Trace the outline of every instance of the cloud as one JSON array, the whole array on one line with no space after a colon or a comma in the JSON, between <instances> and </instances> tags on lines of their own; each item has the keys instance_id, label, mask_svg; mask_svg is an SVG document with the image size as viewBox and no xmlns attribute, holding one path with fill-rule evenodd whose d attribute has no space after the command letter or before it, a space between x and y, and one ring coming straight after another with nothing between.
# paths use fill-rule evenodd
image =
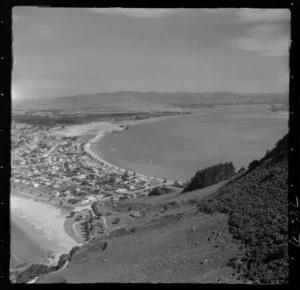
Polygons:
<instances>
[{"instance_id":1,"label":"cloud","mask_svg":"<svg viewBox=\"0 0 300 290\"><path fill-rule=\"evenodd\" d=\"M27 20L22 16L21 16L15 12L13 10L12 17L14 23L20 22L23 21Z\"/></svg>"},{"instance_id":2,"label":"cloud","mask_svg":"<svg viewBox=\"0 0 300 290\"><path fill-rule=\"evenodd\" d=\"M237 16L239 21L251 23L262 22L270 22L279 21L290 20L290 11L287 9L256 9L244 8L242 9L238 9L237 12Z\"/></svg>"},{"instance_id":3,"label":"cloud","mask_svg":"<svg viewBox=\"0 0 300 290\"><path fill-rule=\"evenodd\" d=\"M31 31L35 33L45 35L43 34L48 34L52 32L52 29L49 27L43 24L35 23L32 28Z\"/></svg>"},{"instance_id":4,"label":"cloud","mask_svg":"<svg viewBox=\"0 0 300 290\"><path fill-rule=\"evenodd\" d=\"M73 88L77 85L71 84L66 84L62 82L43 82L39 82L33 85L35 86L33 87L37 88L41 88L50 89L48 88L55 89L66 89Z\"/></svg>"},{"instance_id":5,"label":"cloud","mask_svg":"<svg viewBox=\"0 0 300 290\"><path fill-rule=\"evenodd\" d=\"M287 27L287 23L290 19L290 13L288 9L250 9L246 8L244 9L238 9L236 13L236 20L244 23L247 25L242 36L233 39L229 41L230 46L233 46L239 49L258 52L259 54L267 56L286 56L289 52L290 38L289 27Z\"/></svg>"},{"instance_id":6,"label":"cloud","mask_svg":"<svg viewBox=\"0 0 300 290\"><path fill-rule=\"evenodd\" d=\"M81 76L83 75L67 75L65 74L61 75L45 73L40 75L44 80L49 81L53 81L57 82L60 81L65 83L77 81L75 82L82 82L99 81L103 80L103 78L99 76L90 75Z\"/></svg>"},{"instance_id":7,"label":"cloud","mask_svg":"<svg viewBox=\"0 0 300 290\"><path fill-rule=\"evenodd\" d=\"M289 49L290 38L288 34L282 32L282 27L279 25L275 25L264 24L260 25L257 25L248 29L244 36L231 40L230 45L240 49L252 51L256 51L262 55L271 56L283 56L288 55Z\"/></svg>"},{"instance_id":8,"label":"cloud","mask_svg":"<svg viewBox=\"0 0 300 290\"><path fill-rule=\"evenodd\" d=\"M30 32L35 34L47 40L53 40L53 28L50 27L46 25L38 23L33 23L31 28L29 30Z\"/></svg>"},{"instance_id":9,"label":"cloud","mask_svg":"<svg viewBox=\"0 0 300 290\"><path fill-rule=\"evenodd\" d=\"M173 13L179 9L166 9L136 8L89 8L88 10L94 13L101 14L116 15L120 15L137 18L156 18L165 16L169 15Z\"/></svg>"}]
</instances>

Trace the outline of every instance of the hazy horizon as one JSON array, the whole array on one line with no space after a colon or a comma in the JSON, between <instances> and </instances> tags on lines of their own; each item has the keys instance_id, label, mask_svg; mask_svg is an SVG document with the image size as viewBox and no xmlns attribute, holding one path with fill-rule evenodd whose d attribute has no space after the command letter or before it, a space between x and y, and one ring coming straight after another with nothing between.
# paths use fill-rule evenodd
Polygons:
<instances>
[{"instance_id":1,"label":"hazy horizon","mask_svg":"<svg viewBox=\"0 0 300 290\"><path fill-rule=\"evenodd\" d=\"M133 9L111 8L68 8L14 7L13 12L13 50L14 64L12 78L12 99L40 99L125 91L171 93L197 93L232 92L239 94L289 93L289 69L290 13L288 9Z\"/></svg>"}]
</instances>

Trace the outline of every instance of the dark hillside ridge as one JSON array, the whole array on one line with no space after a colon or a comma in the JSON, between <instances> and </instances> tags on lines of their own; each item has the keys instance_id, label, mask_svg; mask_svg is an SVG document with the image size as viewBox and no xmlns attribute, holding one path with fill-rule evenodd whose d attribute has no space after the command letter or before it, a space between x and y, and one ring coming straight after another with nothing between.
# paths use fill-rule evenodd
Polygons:
<instances>
[{"instance_id":1,"label":"dark hillside ridge","mask_svg":"<svg viewBox=\"0 0 300 290\"><path fill-rule=\"evenodd\" d=\"M230 231L235 239L242 242L245 249L244 254L231 260L231 265L240 273L242 277L257 283L266 284L283 284L288 282L288 196L288 169L287 146L288 135L278 141L275 148L267 153L254 167L249 169L239 177L226 185L213 194L202 199L198 205L200 211L211 214L219 212L227 214L229 218L228 222Z\"/></svg>"},{"instance_id":2,"label":"dark hillside ridge","mask_svg":"<svg viewBox=\"0 0 300 290\"><path fill-rule=\"evenodd\" d=\"M222 181L230 178L236 174L236 171L234 166L232 162L227 162L225 163L220 163L220 164L205 168L204 169L200 171L198 170L197 172L187 185L183 190L182 192L186 192L207 187Z\"/></svg>"}]
</instances>

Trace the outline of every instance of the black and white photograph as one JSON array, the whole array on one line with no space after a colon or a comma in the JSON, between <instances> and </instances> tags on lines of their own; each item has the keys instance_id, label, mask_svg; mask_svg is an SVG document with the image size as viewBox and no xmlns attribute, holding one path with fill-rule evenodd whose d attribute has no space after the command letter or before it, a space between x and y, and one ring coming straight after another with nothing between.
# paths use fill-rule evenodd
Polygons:
<instances>
[{"instance_id":1,"label":"black and white photograph","mask_svg":"<svg viewBox=\"0 0 300 290\"><path fill-rule=\"evenodd\" d=\"M284 8L190 8L63 7L13 6L12 11L11 143L10 208L10 242L9 279L12 284L156 283L283 285L289 283L289 207L288 190L289 164L288 160L290 67L289 62L291 42L291 10Z\"/></svg>"}]
</instances>

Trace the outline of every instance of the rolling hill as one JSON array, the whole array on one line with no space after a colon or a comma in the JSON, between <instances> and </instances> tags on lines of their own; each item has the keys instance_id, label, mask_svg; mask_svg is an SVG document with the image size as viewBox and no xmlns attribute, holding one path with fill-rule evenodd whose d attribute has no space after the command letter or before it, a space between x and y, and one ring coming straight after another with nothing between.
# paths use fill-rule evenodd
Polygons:
<instances>
[{"instance_id":1,"label":"rolling hill","mask_svg":"<svg viewBox=\"0 0 300 290\"><path fill-rule=\"evenodd\" d=\"M32 100L25 100L13 101L12 105L13 109L42 110L46 109L51 110L77 111L86 110L90 111L95 110L109 110L113 111L124 110L138 111L143 110L177 110L180 108L194 108L213 105L257 104L267 104L271 105L278 104L288 105L288 94L239 94L231 92L199 93L187 93L183 92L173 93L143 92L120 91L112 93L99 93L91 95L82 95Z\"/></svg>"}]
</instances>

